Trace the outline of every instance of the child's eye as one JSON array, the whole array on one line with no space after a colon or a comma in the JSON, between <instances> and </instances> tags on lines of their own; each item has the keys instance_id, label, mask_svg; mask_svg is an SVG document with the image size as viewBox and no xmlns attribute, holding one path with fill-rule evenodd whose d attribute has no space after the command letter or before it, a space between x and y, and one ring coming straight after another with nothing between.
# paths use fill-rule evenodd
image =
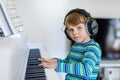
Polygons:
<instances>
[{"instance_id":1,"label":"child's eye","mask_svg":"<svg viewBox=\"0 0 120 80\"><path fill-rule=\"evenodd\" d=\"M82 27L77 27L77 30L81 30Z\"/></svg>"},{"instance_id":2,"label":"child's eye","mask_svg":"<svg viewBox=\"0 0 120 80\"><path fill-rule=\"evenodd\" d=\"M73 32L73 29L68 29L69 32Z\"/></svg>"}]
</instances>

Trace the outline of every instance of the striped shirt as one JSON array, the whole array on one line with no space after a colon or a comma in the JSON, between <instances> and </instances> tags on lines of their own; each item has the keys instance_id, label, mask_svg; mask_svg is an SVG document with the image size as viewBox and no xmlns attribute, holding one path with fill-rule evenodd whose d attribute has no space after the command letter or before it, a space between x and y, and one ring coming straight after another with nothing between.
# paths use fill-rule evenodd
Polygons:
<instances>
[{"instance_id":1,"label":"striped shirt","mask_svg":"<svg viewBox=\"0 0 120 80\"><path fill-rule=\"evenodd\" d=\"M57 60L58 62L56 70L58 72L63 72L67 73L66 78L65 76L65 80L96 80L99 70L99 66L101 61L101 49L98 43L94 41L94 39L89 40L91 41L82 44L78 43L75 43L71 46L70 51L66 58L64 60L60 59Z\"/></svg>"}]
</instances>

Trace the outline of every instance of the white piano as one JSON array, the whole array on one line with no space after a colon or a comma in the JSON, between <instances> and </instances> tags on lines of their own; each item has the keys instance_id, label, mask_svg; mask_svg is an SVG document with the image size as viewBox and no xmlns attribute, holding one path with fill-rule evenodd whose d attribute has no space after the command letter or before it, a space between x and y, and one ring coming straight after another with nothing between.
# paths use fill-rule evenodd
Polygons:
<instances>
[{"instance_id":1,"label":"white piano","mask_svg":"<svg viewBox=\"0 0 120 80\"><path fill-rule=\"evenodd\" d=\"M28 57L29 53L29 49L37 48L41 48L40 50L42 58L43 57L49 57L47 53L48 53L47 51L40 47L35 46L31 45L33 46L28 46L27 41L28 43L27 38L27 36L23 33L19 34L16 34L12 36L8 37L1 38L0 36L0 80L25 80L25 76L27 64ZM52 69L45 69L46 77L47 80L59 80L58 74ZM53 76L54 74L54 78Z\"/></svg>"}]
</instances>

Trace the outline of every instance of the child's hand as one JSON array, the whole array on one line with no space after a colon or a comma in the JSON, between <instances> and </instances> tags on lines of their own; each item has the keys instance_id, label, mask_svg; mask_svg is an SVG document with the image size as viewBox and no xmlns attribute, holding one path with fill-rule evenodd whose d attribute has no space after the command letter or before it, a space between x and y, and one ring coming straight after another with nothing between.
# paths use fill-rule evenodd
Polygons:
<instances>
[{"instance_id":1,"label":"child's hand","mask_svg":"<svg viewBox=\"0 0 120 80\"><path fill-rule=\"evenodd\" d=\"M40 63L39 66L42 66L46 68L52 68L56 69L57 65L57 59L48 59L44 58L40 58L37 60L41 61L41 65Z\"/></svg>"}]
</instances>

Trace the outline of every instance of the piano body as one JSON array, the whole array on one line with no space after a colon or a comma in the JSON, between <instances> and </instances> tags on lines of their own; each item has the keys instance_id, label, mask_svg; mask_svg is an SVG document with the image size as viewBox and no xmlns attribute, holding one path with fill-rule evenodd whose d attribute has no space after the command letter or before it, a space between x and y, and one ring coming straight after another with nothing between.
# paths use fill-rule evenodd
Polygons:
<instances>
[{"instance_id":1,"label":"piano body","mask_svg":"<svg viewBox=\"0 0 120 80\"><path fill-rule=\"evenodd\" d=\"M48 57L47 51L43 49L40 49L36 47L33 48L32 46L32 48L28 46L27 41L27 35L23 34L25 33L19 33L21 34L16 34L9 37L0 38L0 80L25 80L26 76L27 66L29 55L31 49L36 49L36 48L40 50L41 56L46 57ZM52 69L44 69L46 78L46 80L59 80L57 73ZM40 80L38 79L28 79L31 80ZM36 75L40 75L42 74L38 74ZM55 75L54 76L54 77L51 76Z\"/></svg>"}]
</instances>

